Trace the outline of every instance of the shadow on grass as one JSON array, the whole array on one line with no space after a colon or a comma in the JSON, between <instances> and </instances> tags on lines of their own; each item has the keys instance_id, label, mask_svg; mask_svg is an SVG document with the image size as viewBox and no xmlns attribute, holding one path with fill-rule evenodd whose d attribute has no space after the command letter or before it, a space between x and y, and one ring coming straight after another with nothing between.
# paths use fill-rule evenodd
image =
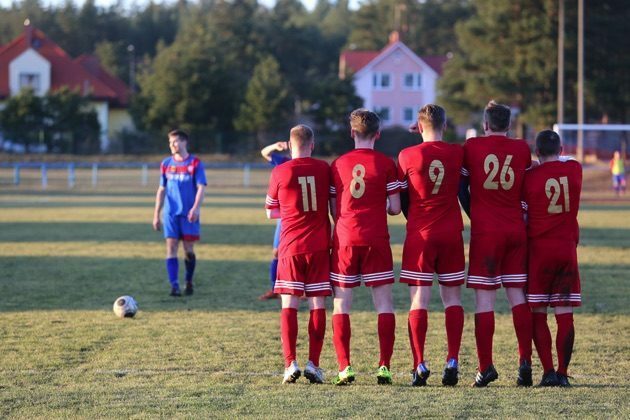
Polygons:
<instances>
[{"instance_id":1,"label":"shadow on grass","mask_svg":"<svg viewBox=\"0 0 630 420\"><path fill-rule=\"evenodd\" d=\"M220 311L242 310L253 311L277 311L280 305L278 300L260 302L256 298L269 288L268 263L239 260L198 261L195 278L196 290L192 297L175 298L168 296L169 288L163 259L135 259L49 256L45 257L0 257L0 265L3 277L0 287L0 312L8 312L34 310L110 310L115 297L127 294L134 296L138 301L142 310L155 311L185 310ZM630 265L620 264L601 266L588 265L581 267L583 304L578 313L628 314L627 297L630 291L625 277ZM362 286L355 291L353 311L372 311L372 302L369 289ZM409 296L407 286L397 282L394 286L394 301L396 310L405 312L408 308ZM473 290L463 288L462 295L465 312L470 313L474 310ZM504 291L499 290L496 308L499 313L510 313ZM442 307L436 284L432 293L430 310L441 311ZM183 264L180 258L180 278L183 278ZM331 308L331 298L327 305Z\"/></svg>"},{"instance_id":2,"label":"shadow on grass","mask_svg":"<svg viewBox=\"0 0 630 420\"><path fill-rule=\"evenodd\" d=\"M51 208L78 208L93 207L116 208L146 208L150 210L154 207L152 202L124 201L52 201L31 202L27 203L20 201L6 201L0 204L0 208L21 208L28 209ZM203 205L203 208L246 208L259 209L264 217L264 198L259 198L259 202L244 203L224 202L219 201L215 202L206 200Z\"/></svg>"}]
</instances>

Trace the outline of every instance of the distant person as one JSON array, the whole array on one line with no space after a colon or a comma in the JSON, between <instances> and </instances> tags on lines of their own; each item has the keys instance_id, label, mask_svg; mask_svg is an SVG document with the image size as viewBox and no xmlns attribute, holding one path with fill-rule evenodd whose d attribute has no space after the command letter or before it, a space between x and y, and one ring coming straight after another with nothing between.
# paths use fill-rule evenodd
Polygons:
<instances>
[{"instance_id":1,"label":"distant person","mask_svg":"<svg viewBox=\"0 0 630 420\"><path fill-rule=\"evenodd\" d=\"M196 257L194 251L194 243L200 239L200 208L203 201L205 188L207 184L204 166L200 159L190 154L187 149L189 136L182 130L174 130L168 133L168 139L170 150L172 155L161 162L160 169L161 173L160 184L157 191L153 221L153 227L157 232L164 226L164 235L166 242L166 269L171 287L170 296L181 296L178 277L179 270L178 257L178 248L181 240L185 253L185 285L184 294L193 295L193 279L196 263ZM160 213L164 206L161 222Z\"/></svg>"},{"instance_id":2,"label":"distant person","mask_svg":"<svg viewBox=\"0 0 630 420\"><path fill-rule=\"evenodd\" d=\"M331 164L331 209L335 223L331 261L330 277L334 289L333 330L333 342L337 356L339 372L332 382L337 385L344 385L355 381L355 373L350 364L350 342L351 334L350 311L352 306L353 288L361 286L361 282L371 289L374 306L378 314L377 327L380 351L379 367L376 375L378 384L391 384L390 360L393 353L395 334L395 318L391 286L394 282L393 263L387 224L387 214L395 215L400 213L400 196L395 163L392 159L374 150L374 144L380 137L380 119L375 113L365 109L357 109L352 112L349 119L355 149L339 157Z\"/></svg>"},{"instance_id":3,"label":"distant person","mask_svg":"<svg viewBox=\"0 0 630 420\"><path fill-rule=\"evenodd\" d=\"M272 260L269 267L270 289L258 298L260 300L278 299L278 294L274 293L278 262L278 250L281 228L281 219L276 219L276 226L273 241ZM261 155L274 167L275 167L290 160L290 156L278 152L284 152L289 150L288 142L283 141L279 141L264 147L261 151Z\"/></svg>"},{"instance_id":4,"label":"distant person","mask_svg":"<svg viewBox=\"0 0 630 420\"><path fill-rule=\"evenodd\" d=\"M617 196L625 194L626 190L625 165L625 160L621 155L619 151L614 151L613 157L610 161L610 168L612 176L612 182L613 188Z\"/></svg>"},{"instance_id":5,"label":"distant person","mask_svg":"<svg viewBox=\"0 0 630 420\"><path fill-rule=\"evenodd\" d=\"M478 371L473 386L484 387L499 377L493 363L493 339L495 327L494 311L497 289L504 287L510 306L519 349L519 365L517 386L532 386L531 358L532 350L532 315L524 294L527 278L527 236L521 203L523 183L526 169L531 166L531 153L528 145L524 140L511 138L507 135L510 128L511 112L508 106L491 101L486 107L484 113L484 126L485 136L469 138L464 145L464 158L460 196L462 206L471 219L471 233L467 287L475 289L475 334L478 357Z\"/></svg>"},{"instance_id":6,"label":"distant person","mask_svg":"<svg viewBox=\"0 0 630 420\"><path fill-rule=\"evenodd\" d=\"M325 297L331 295L332 291L329 277L330 257L330 235L331 231L328 206L330 179L330 168L327 162L310 157L314 147L314 133L307 125L297 125L291 129L289 144L292 160L273 169L270 178L266 201L267 217L272 218L282 218L283 224L279 246L278 275L273 292L281 295L282 306L280 327L285 369L283 383L294 383L301 375L296 352L298 329L297 313L301 296L305 295L309 303L310 317L308 326L309 346L309 359L305 367L304 374L311 383L324 383L324 374L319 365L321 351L323 346L326 324Z\"/></svg>"},{"instance_id":7,"label":"distant person","mask_svg":"<svg viewBox=\"0 0 630 420\"><path fill-rule=\"evenodd\" d=\"M442 382L446 387L458 384L458 361L464 322L464 313L461 303L461 287L465 279L465 259L462 235L463 225L461 212L457 198L464 152L460 145L445 143L442 138L446 125L446 111L438 105L429 104L419 110L416 127L423 140L421 144L403 149L398 156L398 178L401 184L401 197L402 209L407 219L407 231L403 251L400 281L409 285L411 303L408 319L408 328L413 360L412 386L425 386L430 373L425 361L424 352L428 323L428 310L434 273L438 274L439 290L445 310L445 321L448 352Z\"/></svg>"},{"instance_id":8,"label":"distant person","mask_svg":"<svg viewBox=\"0 0 630 420\"><path fill-rule=\"evenodd\" d=\"M577 219L582 183L582 167L576 160L559 158L562 150L560 137L555 131L545 130L536 135L536 152L541 164L526 172L524 184L524 196L528 217L527 231L528 235L529 273L527 292L527 300L533 311L534 327L534 340L544 371L540 386L569 386L567 370L571 359L575 334L572 308L581 305L580 281L576 249L579 237L579 228ZM547 322L547 310L549 306L553 308L557 324L556 344L558 368L554 371L551 334Z\"/></svg>"}]
</instances>

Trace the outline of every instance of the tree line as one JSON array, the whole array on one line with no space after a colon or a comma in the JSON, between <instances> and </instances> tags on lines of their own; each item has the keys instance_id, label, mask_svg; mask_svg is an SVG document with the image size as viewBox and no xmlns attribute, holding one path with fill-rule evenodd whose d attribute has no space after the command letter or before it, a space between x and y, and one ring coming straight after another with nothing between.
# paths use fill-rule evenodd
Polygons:
<instances>
[{"instance_id":1,"label":"tree line","mask_svg":"<svg viewBox=\"0 0 630 420\"><path fill-rule=\"evenodd\" d=\"M310 120L323 142L323 152L336 153L347 147L346 117L350 110L361 105L350 80L337 78L339 53L344 49L383 49L392 30L399 30L402 40L419 55L449 55L439 87L439 103L445 106L453 123L477 124L484 104L492 97L517 109L519 126L535 130L552 125L556 115L556 74L558 1L566 2L566 73L565 112L567 123L576 112L577 0L367 0L351 11L347 0L319 0L311 11L298 0L279 0L270 9L253 0L211 0L164 2L124 8L123 2L104 8L89 0L78 6L70 1L60 6L46 5L39 0L22 0L0 10L0 45L20 35L25 17L74 57L84 53L97 55L104 67L134 87L131 110L138 132L121 135L119 150L126 152L153 150L164 142L164 133L175 126L185 129L201 142L202 151L236 153L255 150L263 143L281 138L296 121ZM606 0L586 3L586 121L628 122L630 115L630 54L630 38L624 35L623 26L630 15L630 5L625 0ZM411 140L403 132L393 130L390 137L406 143Z\"/></svg>"}]
</instances>

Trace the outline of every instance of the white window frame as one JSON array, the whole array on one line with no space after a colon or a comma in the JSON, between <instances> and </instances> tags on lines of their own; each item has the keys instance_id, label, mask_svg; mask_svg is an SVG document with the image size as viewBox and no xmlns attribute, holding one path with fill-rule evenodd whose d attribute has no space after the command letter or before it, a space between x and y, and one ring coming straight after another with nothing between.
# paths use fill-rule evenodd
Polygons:
<instances>
[{"instance_id":1,"label":"white window frame","mask_svg":"<svg viewBox=\"0 0 630 420\"><path fill-rule=\"evenodd\" d=\"M394 80L392 73L386 72L374 72L372 78L372 88L375 90L386 91L393 90ZM389 79L389 86L383 86L383 80L385 76Z\"/></svg>"},{"instance_id":2,"label":"white window frame","mask_svg":"<svg viewBox=\"0 0 630 420\"><path fill-rule=\"evenodd\" d=\"M402 109L402 121L409 124L415 122L416 119L414 117L415 113L414 112L415 109L419 109L418 107L414 106L404 106ZM408 121L405 117L405 113L406 109L411 111L411 117Z\"/></svg>"},{"instance_id":3,"label":"white window frame","mask_svg":"<svg viewBox=\"0 0 630 420\"><path fill-rule=\"evenodd\" d=\"M19 89L27 88L28 87L32 88L36 92L40 91L41 85L41 76L39 73L21 72L20 71L18 81L19 85ZM31 78L31 80L27 79Z\"/></svg>"},{"instance_id":4,"label":"white window frame","mask_svg":"<svg viewBox=\"0 0 630 420\"><path fill-rule=\"evenodd\" d=\"M417 91L422 90L422 72L415 72L413 73L404 73L402 76L402 89L409 91ZM411 86L407 85L406 82L407 76L412 78L411 82L413 82Z\"/></svg>"},{"instance_id":5,"label":"white window frame","mask_svg":"<svg viewBox=\"0 0 630 420\"><path fill-rule=\"evenodd\" d=\"M392 110L391 106L374 106L374 111L379 117L383 123L388 123L392 121ZM384 118L381 114L385 109L387 112L387 118Z\"/></svg>"}]
</instances>

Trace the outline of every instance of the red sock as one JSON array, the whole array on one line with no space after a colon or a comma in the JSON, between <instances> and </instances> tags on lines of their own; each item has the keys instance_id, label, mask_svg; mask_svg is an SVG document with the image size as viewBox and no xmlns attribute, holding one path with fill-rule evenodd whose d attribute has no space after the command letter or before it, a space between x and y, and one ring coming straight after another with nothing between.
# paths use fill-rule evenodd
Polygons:
<instances>
[{"instance_id":1,"label":"red sock","mask_svg":"<svg viewBox=\"0 0 630 420\"><path fill-rule=\"evenodd\" d=\"M319 309L311 310L308 328L309 338L309 360L312 361L315 366L319 366L320 355L323 346L326 326L326 309Z\"/></svg>"},{"instance_id":2,"label":"red sock","mask_svg":"<svg viewBox=\"0 0 630 420\"><path fill-rule=\"evenodd\" d=\"M339 371L344 370L350 363L350 349L351 327L349 314L336 314L332 316L333 332L333 342L337 356Z\"/></svg>"},{"instance_id":3,"label":"red sock","mask_svg":"<svg viewBox=\"0 0 630 420\"><path fill-rule=\"evenodd\" d=\"M519 354L520 358L519 363L526 361L531 365L533 330L533 325L532 314L529 306L526 302L513 307L512 310L513 321L518 343Z\"/></svg>"},{"instance_id":4,"label":"red sock","mask_svg":"<svg viewBox=\"0 0 630 420\"><path fill-rule=\"evenodd\" d=\"M296 353L296 345L298 330L297 313L297 309L293 308L283 308L281 311L281 336L282 346L285 362L285 368L289 366L293 360L297 360Z\"/></svg>"},{"instance_id":5,"label":"red sock","mask_svg":"<svg viewBox=\"0 0 630 420\"><path fill-rule=\"evenodd\" d=\"M556 338L556 347L558 358L558 367L557 372L564 375L567 375L567 370L572 356L574 341L574 328L573 313L567 313L563 314L556 314L555 316L558 327Z\"/></svg>"},{"instance_id":6,"label":"red sock","mask_svg":"<svg viewBox=\"0 0 630 420\"><path fill-rule=\"evenodd\" d=\"M450 306L445 309L445 323L447 338L447 344L448 352L446 361L453 359L458 360L464 324L464 312L462 306Z\"/></svg>"},{"instance_id":7,"label":"red sock","mask_svg":"<svg viewBox=\"0 0 630 420\"><path fill-rule=\"evenodd\" d=\"M380 350L380 357L379 366L385 366L389 369L394 346L395 336L395 313L378 313L378 331Z\"/></svg>"},{"instance_id":8,"label":"red sock","mask_svg":"<svg viewBox=\"0 0 630 420\"><path fill-rule=\"evenodd\" d=\"M424 362L424 355L423 355L428 325L428 315L427 310L421 309L417 309L415 310L410 310L408 317L409 336L414 362L413 369L416 369L419 363Z\"/></svg>"},{"instance_id":9,"label":"red sock","mask_svg":"<svg viewBox=\"0 0 630 420\"><path fill-rule=\"evenodd\" d=\"M475 316L475 334L476 342L479 364L478 368L480 372L483 372L492 364L493 338L495 327L494 311L488 311L490 312L476 313Z\"/></svg>"},{"instance_id":10,"label":"red sock","mask_svg":"<svg viewBox=\"0 0 630 420\"><path fill-rule=\"evenodd\" d=\"M550 331L547 322L547 313L533 312L533 337L535 346L543 367L544 373L546 373L554 369L552 354L552 340Z\"/></svg>"}]
</instances>

